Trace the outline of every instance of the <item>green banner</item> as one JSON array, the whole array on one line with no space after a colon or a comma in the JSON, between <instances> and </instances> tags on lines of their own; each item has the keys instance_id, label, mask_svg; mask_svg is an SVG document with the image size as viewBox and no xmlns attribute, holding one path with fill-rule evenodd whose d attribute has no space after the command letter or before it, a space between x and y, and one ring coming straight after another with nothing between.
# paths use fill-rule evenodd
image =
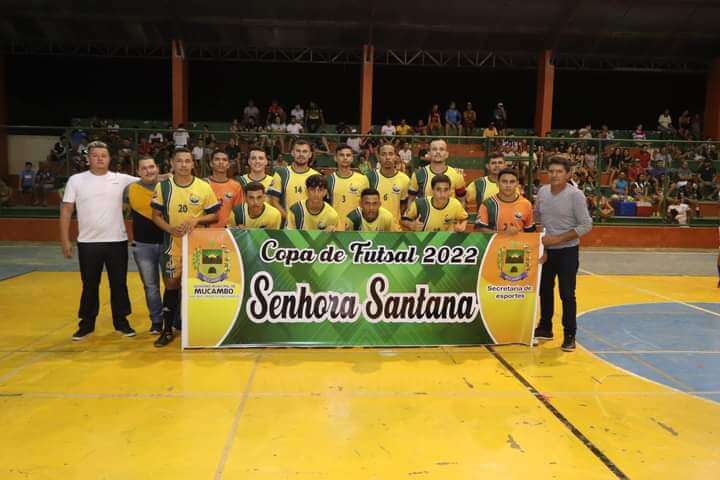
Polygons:
<instances>
[{"instance_id":1,"label":"green banner","mask_svg":"<svg viewBox=\"0 0 720 480\"><path fill-rule=\"evenodd\" d=\"M537 296L539 234L498 235L437 232L375 233L278 230L198 229L184 239L183 312L184 318L183 347L228 347L270 345L295 346L405 346L531 343Z\"/></svg>"}]
</instances>

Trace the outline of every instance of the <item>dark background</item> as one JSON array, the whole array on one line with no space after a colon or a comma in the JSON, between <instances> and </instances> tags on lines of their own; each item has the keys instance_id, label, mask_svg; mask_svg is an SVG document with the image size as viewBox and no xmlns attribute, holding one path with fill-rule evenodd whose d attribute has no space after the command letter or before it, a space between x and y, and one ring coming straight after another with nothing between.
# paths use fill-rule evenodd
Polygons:
<instances>
[{"instance_id":1,"label":"dark background","mask_svg":"<svg viewBox=\"0 0 720 480\"><path fill-rule=\"evenodd\" d=\"M171 72L169 60L112 59L107 58L20 56L8 55L7 60L7 80L10 123L16 125L67 125L71 118L96 115L102 118L170 121L171 115ZM288 111L297 102L317 101L324 110L327 122L358 124L359 118L360 66L314 64L214 62L190 62L190 118L194 121L228 121L239 116L248 98L253 98L264 111L272 98L278 98ZM590 121L596 129L604 122L614 129L631 129L641 122L649 129L655 128L657 115L666 107L671 109L674 121L685 108L702 114L706 87L704 74L556 70L554 97L553 128L579 128ZM520 128L532 128L535 107L536 75L535 70L480 70L451 68L375 66L373 123L379 124L389 117L396 121L403 117L413 124L420 118L426 119L431 104L439 103L443 111L452 99L463 109L466 101L472 101L479 116L480 124L485 124L496 101L503 101L508 111L510 126Z\"/></svg>"}]
</instances>

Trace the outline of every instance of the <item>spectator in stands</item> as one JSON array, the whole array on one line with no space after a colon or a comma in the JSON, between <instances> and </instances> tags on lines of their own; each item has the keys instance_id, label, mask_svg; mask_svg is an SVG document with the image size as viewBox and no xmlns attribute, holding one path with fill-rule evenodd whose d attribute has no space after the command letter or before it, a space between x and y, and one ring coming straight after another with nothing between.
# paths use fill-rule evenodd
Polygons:
<instances>
[{"instance_id":1,"label":"spectator in stands","mask_svg":"<svg viewBox=\"0 0 720 480\"><path fill-rule=\"evenodd\" d=\"M440 109L438 104L434 104L429 114L428 119L428 128L430 135L434 136L438 136L442 134L442 125Z\"/></svg>"},{"instance_id":2,"label":"spectator in stands","mask_svg":"<svg viewBox=\"0 0 720 480\"><path fill-rule=\"evenodd\" d=\"M411 171L412 163L412 150L410 146L409 142L405 141L402 144L402 148L398 152L398 157L402 162L404 166L403 172L406 173Z\"/></svg>"},{"instance_id":3,"label":"spectator in stands","mask_svg":"<svg viewBox=\"0 0 720 480\"><path fill-rule=\"evenodd\" d=\"M143 136L139 136L139 143L137 147L137 152L138 156L147 156L151 154L153 148L147 137Z\"/></svg>"},{"instance_id":4,"label":"spectator in stands","mask_svg":"<svg viewBox=\"0 0 720 480\"><path fill-rule=\"evenodd\" d=\"M22 196L25 204L29 205L35 201L35 193L34 189L36 173L37 173L33 168L32 162L26 162L23 170L19 173L18 184L18 189Z\"/></svg>"},{"instance_id":5,"label":"spectator in stands","mask_svg":"<svg viewBox=\"0 0 720 480\"><path fill-rule=\"evenodd\" d=\"M470 136L474 135L474 133L477 121L477 114L473 107L471 102L467 102L466 107L463 113L462 119L463 125L463 134L466 136Z\"/></svg>"},{"instance_id":6,"label":"spectator in stands","mask_svg":"<svg viewBox=\"0 0 720 480\"><path fill-rule=\"evenodd\" d=\"M445 113L445 135L451 135L451 131L453 132L452 135L457 135L460 133L461 123L461 115L459 111L456 107L456 102L451 102L448 108Z\"/></svg>"},{"instance_id":7,"label":"spectator in stands","mask_svg":"<svg viewBox=\"0 0 720 480\"><path fill-rule=\"evenodd\" d=\"M304 126L305 116L305 112L301 105L297 103L291 111L291 117L294 117L297 121L299 123Z\"/></svg>"},{"instance_id":8,"label":"spectator in stands","mask_svg":"<svg viewBox=\"0 0 720 480\"><path fill-rule=\"evenodd\" d=\"M675 135L676 131L672 123L672 120L669 109L665 109L658 117L658 130L665 136L670 136Z\"/></svg>"},{"instance_id":9,"label":"spectator in stands","mask_svg":"<svg viewBox=\"0 0 720 480\"><path fill-rule=\"evenodd\" d=\"M599 138L604 139L610 140L614 139L614 132L610 130L609 129L607 125L603 124L600 131L598 135Z\"/></svg>"},{"instance_id":10,"label":"spectator in stands","mask_svg":"<svg viewBox=\"0 0 720 480\"><path fill-rule=\"evenodd\" d=\"M642 145L640 149L634 156L635 159L639 160L640 167L644 170L649 169L651 157L647 147L647 145Z\"/></svg>"},{"instance_id":11,"label":"spectator in stands","mask_svg":"<svg viewBox=\"0 0 720 480\"><path fill-rule=\"evenodd\" d=\"M381 134L384 138L383 139L383 143L391 143L393 138L396 134L396 128L393 124L392 120L388 119L385 125L382 126L381 130Z\"/></svg>"},{"instance_id":12,"label":"spectator in stands","mask_svg":"<svg viewBox=\"0 0 720 480\"><path fill-rule=\"evenodd\" d=\"M373 170L372 162L371 162L368 154L366 149L364 153L359 156L358 161L358 168L361 174L366 175Z\"/></svg>"},{"instance_id":13,"label":"spectator in stands","mask_svg":"<svg viewBox=\"0 0 720 480\"><path fill-rule=\"evenodd\" d=\"M230 138L235 139L237 142L239 139L239 131L241 130L241 126L238 120L239 119L233 119L231 125L230 125L228 130L230 134Z\"/></svg>"},{"instance_id":14,"label":"spectator in stands","mask_svg":"<svg viewBox=\"0 0 720 480\"><path fill-rule=\"evenodd\" d=\"M427 136L428 134L428 128L424 121L425 120L419 119L417 122L416 126L414 129L416 135L423 136Z\"/></svg>"},{"instance_id":15,"label":"spectator in stands","mask_svg":"<svg viewBox=\"0 0 720 480\"><path fill-rule=\"evenodd\" d=\"M259 117L260 113L258 108L255 104L253 99L249 99L248 104L244 107L243 112L243 123L247 125L249 120L253 119L255 125L259 124Z\"/></svg>"},{"instance_id":16,"label":"spectator in stands","mask_svg":"<svg viewBox=\"0 0 720 480\"><path fill-rule=\"evenodd\" d=\"M639 158L634 158L631 164L627 170L627 179L631 182L635 182L639 178L640 174L644 173L646 170L642 168Z\"/></svg>"},{"instance_id":17,"label":"spectator in stands","mask_svg":"<svg viewBox=\"0 0 720 480\"><path fill-rule=\"evenodd\" d=\"M282 119L280 115L275 115L270 124L268 129L275 135L271 135L269 139L270 141L270 148L272 149L278 146L281 154L285 154L285 136L281 134L286 133L286 126Z\"/></svg>"},{"instance_id":18,"label":"spectator in stands","mask_svg":"<svg viewBox=\"0 0 720 480\"><path fill-rule=\"evenodd\" d=\"M67 160L67 141L65 135L59 137L59 141L54 144L52 152L55 160L62 164Z\"/></svg>"},{"instance_id":19,"label":"spectator in stands","mask_svg":"<svg viewBox=\"0 0 720 480\"><path fill-rule=\"evenodd\" d=\"M700 193L702 198L707 199L711 199L716 197L717 187L715 180L717 173L716 169L710 159L706 158L700 164L696 172L698 174L700 181Z\"/></svg>"},{"instance_id":20,"label":"spectator in stands","mask_svg":"<svg viewBox=\"0 0 720 480\"><path fill-rule=\"evenodd\" d=\"M598 155L595 146L591 146L585 154L582 162L582 166L589 172L594 176L597 172L597 161Z\"/></svg>"},{"instance_id":21,"label":"spectator in stands","mask_svg":"<svg viewBox=\"0 0 720 480\"><path fill-rule=\"evenodd\" d=\"M697 141L702 139L702 120L701 115L697 113L693 115L693 117L690 126L690 138Z\"/></svg>"},{"instance_id":22,"label":"spectator in stands","mask_svg":"<svg viewBox=\"0 0 720 480\"><path fill-rule=\"evenodd\" d=\"M691 213L691 209L682 196L671 199L671 203L667 209L667 221L670 223L682 225L687 225L689 217Z\"/></svg>"},{"instance_id":23,"label":"spectator in stands","mask_svg":"<svg viewBox=\"0 0 720 480\"><path fill-rule=\"evenodd\" d=\"M498 136L498 131L496 127L494 122L490 122L489 126L484 129L483 132L483 137L488 137L490 138Z\"/></svg>"},{"instance_id":24,"label":"spectator in stands","mask_svg":"<svg viewBox=\"0 0 720 480\"><path fill-rule=\"evenodd\" d=\"M307 128L308 132L313 133L317 133L324 124L325 122L323 111L315 102L311 101L306 112L307 118Z\"/></svg>"},{"instance_id":25,"label":"spectator in stands","mask_svg":"<svg viewBox=\"0 0 720 480\"><path fill-rule=\"evenodd\" d=\"M680 168L677 170L677 174L678 180L683 181L687 181L691 179L693 174L693 172L689 169L689 165L687 161L683 161Z\"/></svg>"},{"instance_id":26,"label":"spectator in stands","mask_svg":"<svg viewBox=\"0 0 720 480\"><path fill-rule=\"evenodd\" d=\"M636 128L633 132L631 137L635 140L646 140L646 135L642 124L638 124Z\"/></svg>"},{"instance_id":27,"label":"spectator in stands","mask_svg":"<svg viewBox=\"0 0 720 480\"><path fill-rule=\"evenodd\" d=\"M606 221L612 217L613 217L615 213L614 208L605 196L600 195L599 199L600 199L598 207L599 207L600 221Z\"/></svg>"},{"instance_id":28,"label":"spectator in stands","mask_svg":"<svg viewBox=\"0 0 720 480\"><path fill-rule=\"evenodd\" d=\"M504 133L504 131L507 127L507 113L504 106L503 102L498 102L492 113L492 120L500 133Z\"/></svg>"},{"instance_id":29,"label":"spectator in stands","mask_svg":"<svg viewBox=\"0 0 720 480\"><path fill-rule=\"evenodd\" d=\"M579 129L578 133L578 137L582 139L588 139L592 138L592 128L591 124L587 124L586 126Z\"/></svg>"},{"instance_id":30,"label":"spectator in stands","mask_svg":"<svg viewBox=\"0 0 720 480\"><path fill-rule=\"evenodd\" d=\"M116 171L121 171L129 174L133 173L133 161L135 154L135 149L131 142L130 138L124 138L121 142L117 154Z\"/></svg>"},{"instance_id":31,"label":"spectator in stands","mask_svg":"<svg viewBox=\"0 0 720 480\"><path fill-rule=\"evenodd\" d=\"M71 145L74 149L81 143L83 139L87 140L88 136L86 132L81 128L75 128L71 133L70 140L71 138Z\"/></svg>"},{"instance_id":32,"label":"spectator in stands","mask_svg":"<svg viewBox=\"0 0 720 480\"><path fill-rule=\"evenodd\" d=\"M228 157L230 164L230 173L228 174L231 178L236 176L240 171L241 164L239 164L240 154L240 149L235 138L231 136L224 150Z\"/></svg>"},{"instance_id":33,"label":"spectator in stands","mask_svg":"<svg viewBox=\"0 0 720 480\"><path fill-rule=\"evenodd\" d=\"M288 140L289 142L293 142L298 139L300 135L303 131L303 125L299 122L297 118L293 116L291 119L290 123L286 125L286 130L289 135Z\"/></svg>"},{"instance_id":34,"label":"spectator in stands","mask_svg":"<svg viewBox=\"0 0 720 480\"><path fill-rule=\"evenodd\" d=\"M396 128L396 135L399 137L403 137L412 135L413 131L413 130L411 126L407 124L406 119L402 118L398 126Z\"/></svg>"},{"instance_id":35,"label":"spectator in stands","mask_svg":"<svg viewBox=\"0 0 720 480\"><path fill-rule=\"evenodd\" d=\"M267 122L269 126L278 116L281 123L285 126L286 120L286 113L283 108L279 103L277 99L273 99L270 106L268 107L267 118Z\"/></svg>"},{"instance_id":36,"label":"spectator in stands","mask_svg":"<svg viewBox=\"0 0 720 480\"><path fill-rule=\"evenodd\" d=\"M186 148L188 144L190 137L189 132L185 129L185 125L183 123L179 123L177 128L173 132L173 141L175 148Z\"/></svg>"},{"instance_id":37,"label":"spectator in stands","mask_svg":"<svg viewBox=\"0 0 720 480\"><path fill-rule=\"evenodd\" d=\"M677 132L680 137L686 139L690 139L690 129L692 118L688 110L684 110L680 117L678 119L678 128Z\"/></svg>"},{"instance_id":38,"label":"spectator in stands","mask_svg":"<svg viewBox=\"0 0 720 480\"><path fill-rule=\"evenodd\" d=\"M622 153L620 148L617 147L613 149L611 154L607 157L606 161L607 167L606 171L609 175L608 180L609 184L612 185L614 181L615 177L620 170L623 158Z\"/></svg>"},{"instance_id":39,"label":"spectator in stands","mask_svg":"<svg viewBox=\"0 0 720 480\"><path fill-rule=\"evenodd\" d=\"M618 200L623 201L627 197L629 184L628 183L625 173L621 171L618 175L617 179L613 183L611 188L613 193L612 198L614 200Z\"/></svg>"},{"instance_id":40,"label":"spectator in stands","mask_svg":"<svg viewBox=\"0 0 720 480\"><path fill-rule=\"evenodd\" d=\"M201 134L201 138L203 142L205 145L209 145L214 142L216 142L216 136L212 133L209 130L209 129L208 125L203 125L202 133Z\"/></svg>"},{"instance_id":41,"label":"spectator in stands","mask_svg":"<svg viewBox=\"0 0 720 480\"><path fill-rule=\"evenodd\" d=\"M148 136L148 141L151 143L162 144L166 141L162 132L158 130L156 130Z\"/></svg>"},{"instance_id":42,"label":"spectator in stands","mask_svg":"<svg viewBox=\"0 0 720 480\"><path fill-rule=\"evenodd\" d=\"M205 145L203 140L199 140L196 144L191 151L191 154L193 159L195 171L199 173L205 157Z\"/></svg>"}]
</instances>

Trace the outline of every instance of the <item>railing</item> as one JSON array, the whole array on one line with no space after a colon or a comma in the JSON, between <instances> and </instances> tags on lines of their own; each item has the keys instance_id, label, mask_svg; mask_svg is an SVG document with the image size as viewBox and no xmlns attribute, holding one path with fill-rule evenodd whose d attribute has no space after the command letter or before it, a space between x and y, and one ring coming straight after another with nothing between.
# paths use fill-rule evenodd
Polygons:
<instances>
[{"instance_id":1,"label":"railing","mask_svg":"<svg viewBox=\"0 0 720 480\"><path fill-rule=\"evenodd\" d=\"M333 152L338 144L349 143L356 152L359 160L366 157L373 164L377 145L389 142L410 144L414 161L410 168L418 167L418 154L425 150L432 138L445 138L449 143L451 165L467 170L484 170L489 152L502 151L520 173L526 195L531 199L539 183L534 180L544 176L544 169L550 156L561 155L569 158L575 169L575 178L592 200L614 195L612 184L619 171L632 169L643 148L652 168L646 172L657 180L657 204L652 206L655 212L664 212L675 179L680 171L687 174L684 162L691 173L696 170L702 158L709 158L720 171L720 142L661 139L614 139L562 137L506 136L487 137L454 135L448 136L412 135L389 137L378 135L363 135L350 131L330 133L303 133L299 135L263 130L215 130L187 129L190 136L189 145L197 145L203 138L214 137L215 145L209 145L197 165L198 175L209 175L209 154L213 148L225 148L232 137L237 141L240 153L236 167L236 173L243 173L245 152L252 145L264 148L272 162L291 159L288 153L292 142L299 136L320 146L315 153L315 164L322 168L334 167ZM140 148L149 150L163 171L167 171L173 148L171 129L151 125L140 128L121 128L115 132L104 128L82 128L88 140L103 140L110 146L114 169L134 173ZM55 135L64 138L60 149L43 162L52 166L59 177L65 177L86 168L84 156L78 150L80 137L79 127L47 126L21 126L0 126L9 135ZM147 138L156 133L163 134L164 142L148 143ZM601 220L600 201L593 204L596 219ZM621 158L611 155L615 149L620 149Z\"/></svg>"}]
</instances>

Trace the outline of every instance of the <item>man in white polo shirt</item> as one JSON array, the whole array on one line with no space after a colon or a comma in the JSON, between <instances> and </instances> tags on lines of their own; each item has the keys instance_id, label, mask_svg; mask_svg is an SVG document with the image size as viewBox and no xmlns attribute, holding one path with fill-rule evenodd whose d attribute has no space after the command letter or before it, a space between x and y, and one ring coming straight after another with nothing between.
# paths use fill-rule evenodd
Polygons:
<instances>
[{"instance_id":1,"label":"man in white polo shirt","mask_svg":"<svg viewBox=\"0 0 720 480\"><path fill-rule=\"evenodd\" d=\"M78 257L83 287L79 310L79 328L71 338L75 341L82 340L94 331L95 321L99 311L99 287L103 267L106 268L110 286L113 323L115 330L128 337L135 336L135 332L130 326L126 317L132 312L127 288L128 240L122 213L123 193L128 184L138 181L137 177L109 171L111 157L107 145L102 142L93 142L88 145L88 158L90 170L71 176L66 185L60 217L60 230L63 254L67 258L71 258L73 249L69 234L72 213L77 210L79 235L77 239Z\"/></svg>"}]
</instances>

